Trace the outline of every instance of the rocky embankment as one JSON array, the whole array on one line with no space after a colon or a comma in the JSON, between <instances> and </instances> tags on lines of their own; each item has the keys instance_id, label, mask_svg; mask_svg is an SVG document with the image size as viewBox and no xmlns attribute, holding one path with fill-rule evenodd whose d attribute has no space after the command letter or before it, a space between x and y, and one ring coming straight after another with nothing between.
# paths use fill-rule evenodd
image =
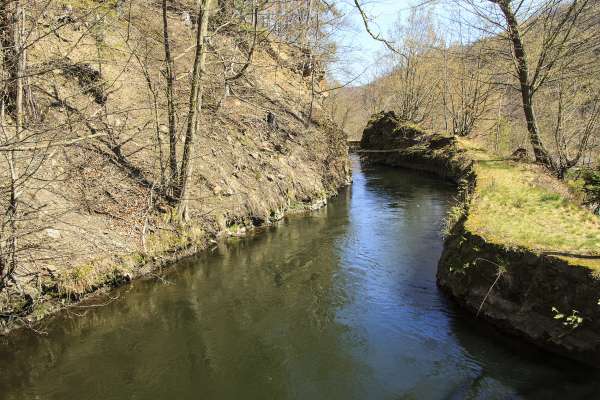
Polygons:
<instances>
[{"instance_id":1,"label":"rocky embankment","mask_svg":"<svg viewBox=\"0 0 600 400\"><path fill-rule=\"evenodd\" d=\"M523 181L527 187L537 184L528 180L527 170L508 160L491 160L467 142L423 131L417 127L400 123L393 113L381 113L373 116L364 132L361 144L362 157L370 162L427 171L457 183L459 190L459 203L449 214L444 250L439 262L437 278L439 286L459 304L477 318L490 322L505 332L518 336L542 348L600 368L600 281L598 277L598 256L595 252L554 251L541 239L527 247L491 223L486 224L482 204L493 198L489 190L502 191L501 180L494 180L494 171L500 169L512 172L510 185ZM509 205L503 218L517 218L525 206L509 197L501 199L502 207ZM543 199L560 196L547 191L531 205L538 203L540 224L544 223ZM527 225L518 232L519 237L535 233L534 224ZM593 216L588 216L581 210L582 218L597 223ZM567 210L577 210L569 204ZM515 219L513 225L518 225L519 221Z\"/></svg>"}]
</instances>

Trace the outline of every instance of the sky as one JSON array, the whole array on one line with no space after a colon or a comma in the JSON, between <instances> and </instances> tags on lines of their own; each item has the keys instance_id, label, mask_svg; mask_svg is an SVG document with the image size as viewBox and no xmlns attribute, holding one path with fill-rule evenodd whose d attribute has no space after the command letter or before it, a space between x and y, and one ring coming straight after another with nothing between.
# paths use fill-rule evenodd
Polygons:
<instances>
[{"instance_id":1,"label":"sky","mask_svg":"<svg viewBox=\"0 0 600 400\"><path fill-rule=\"evenodd\" d=\"M335 36L340 52L340 60L335 64L333 74L335 78L343 82L355 79L352 84L364 84L373 79L377 72L377 65L380 58L386 51L385 45L371 38L364 28L361 17L352 0L339 0L335 2L346 15L345 19L346 27ZM389 33L399 18L406 19L412 5L416 4L416 0L359 0L370 19L370 26L372 31L379 33L385 38L389 38Z\"/></svg>"},{"instance_id":2,"label":"sky","mask_svg":"<svg viewBox=\"0 0 600 400\"><path fill-rule=\"evenodd\" d=\"M349 83L353 86L364 84L374 79L378 71L377 67L382 56L389 53L384 44L373 39L365 30L360 14L354 5L354 0L335 0L337 6L346 14L345 21L345 28L336 34L340 58L334 65L332 76L341 83ZM360 0L360 3L370 19L370 29L385 38L390 38L390 32L398 21L406 21L412 9L415 5L423 3L423 0ZM437 23L448 26L448 11L443 7L439 4L431 6Z\"/></svg>"}]
</instances>

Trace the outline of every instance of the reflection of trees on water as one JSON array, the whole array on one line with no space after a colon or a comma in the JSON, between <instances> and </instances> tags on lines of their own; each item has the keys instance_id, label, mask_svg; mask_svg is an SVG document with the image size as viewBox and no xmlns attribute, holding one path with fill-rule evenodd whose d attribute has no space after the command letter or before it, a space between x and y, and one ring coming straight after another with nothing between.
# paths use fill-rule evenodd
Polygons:
<instances>
[{"instance_id":1,"label":"reflection of trees on water","mask_svg":"<svg viewBox=\"0 0 600 400\"><path fill-rule=\"evenodd\" d=\"M213 255L205 255L185 262L166 277L174 285L162 285L155 282L135 282L119 300L103 308L88 311L85 317L61 320L53 323L49 337L20 338L12 347L20 350L0 354L3 364L12 366L0 379L0 390L6 393L42 393L48 398L67 398L70 391L99 397L136 392L140 396L180 398L196 393L209 398L243 398L255 393L268 392L274 398L296 397L298 393L286 393L291 387L311 395L317 388L321 396L326 389L319 382L330 381L333 370L345 383L330 390L352 392L355 364L344 351L344 327L335 321L335 308L343 297L332 280L340 263L335 242L343 230L337 225L347 218L346 199L340 199L335 207L326 208L307 217L294 218L285 227L219 247Z\"/></svg>"},{"instance_id":2,"label":"reflection of trees on water","mask_svg":"<svg viewBox=\"0 0 600 400\"><path fill-rule=\"evenodd\" d=\"M217 246L214 252L181 263L164 277L175 284L165 286L156 281L137 281L115 293L123 295L105 308L89 309L85 317L55 320L47 337L21 336L8 345L0 345L0 397L8 400L39 397L44 399L89 398L205 398L308 398L344 399L357 398L512 398L593 398L600 388L598 376L562 362L539 361L539 353L489 340L489 332L474 331L472 326L466 326L434 288L435 265L440 248L439 227L452 187L423 175L379 168L366 176L356 172L354 187L343 192L332 206L309 215L292 218L281 227Z\"/></svg>"},{"instance_id":3,"label":"reflection of trees on water","mask_svg":"<svg viewBox=\"0 0 600 400\"><path fill-rule=\"evenodd\" d=\"M424 172L406 171L399 173L397 168L377 167L370 167L374 168L365 182L365 187L369 192L377 194L377 200L382 203L372 210L353 210L353 217L358 220L362 218L362 225L358 229L369 230L370 234L363 232L358 236L369 238L373 236L373 242L366 249L372 253L375 248L380 253L392 254L395 259L391 260L402 272L404 281L414 281L414 285L422 285L424 281L430 282L435 280L437 262L442 249L441 226L455 189L452 185ZM375 226L385 225L384 229ZM380 234L386 237L376 237ZM389 237L396 238L389 241Z\"/></svg>"}]
</instances>

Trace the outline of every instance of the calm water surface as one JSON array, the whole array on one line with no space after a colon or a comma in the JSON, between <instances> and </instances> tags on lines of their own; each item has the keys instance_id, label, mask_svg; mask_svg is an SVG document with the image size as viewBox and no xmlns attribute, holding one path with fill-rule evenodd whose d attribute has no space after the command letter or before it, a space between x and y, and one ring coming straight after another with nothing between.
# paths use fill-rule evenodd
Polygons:
<instances>
[{"instance_id":1,"label":"calm water surface","mask_svg":"<svg viewBox=\"0 0 600 400\"><path fill-rule=\"evenodd\" d=\"M171 284L141 280L113 294L119 299L102 308L88 309L84 317L63 316L50 325L47 336L23 335L0 344L0 399L341 399L499 399L528 398L589 399L600 398L600 376L559 358L549 357L495 334L493 330L476 326L456 310L435 285L436 264L442 249L440 222L450 203L454 189L436 179L406 171L378 168L363 169L354 159L354 184L324 209L307 216L288 219L277 228L219 246L212 253L184 262L165 277Z\"/></svg>"}]
</instances>

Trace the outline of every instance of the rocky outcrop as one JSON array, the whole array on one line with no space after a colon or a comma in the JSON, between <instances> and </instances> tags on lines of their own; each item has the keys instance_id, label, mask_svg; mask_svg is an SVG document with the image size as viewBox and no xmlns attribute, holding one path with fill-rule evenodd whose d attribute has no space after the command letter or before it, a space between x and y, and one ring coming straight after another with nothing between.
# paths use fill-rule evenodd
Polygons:
<instances>
[{"instance_id":1,"label":"rocky outcrop","mask_svg":"<svg viewBox=\"0 0 600 400\"><path fill-rule=\"evenodd\" d=\"M381 112L374 115L365 129L361 142L359 152L367 163L402 167L430 172L454 182L459 183L469 176L471 161L464 156L463 152L457 145L456 138L428 132L417 126L400 122L393 112Z\"/></svg>"},{"instance_id":2,"label":"rocky outcrop","mask_svg":"<svg viewBox=\"0 0 600 400\"><path fill-rule=\"evenodd\" d=\"M380 150L403 149L421 145L433 150L455 146L456 142L455 137L431 133L424 130L416 125L400 121L393 111L381 112L373 115L364 131L360 144L361 148L365 150Z\"/></svg>"},{"instance_id":3,"label":"rocky outcrop","mask_svg":"<svg viewBox=\"0 0 600 400\"><path fill-rule=\"evenodd\" d=\"M566 257L555 254L541 254L528 248L519 248L491 242L467 229L465 225L469 217L469 208L476 199L472 196L478 180L473 158L454 139L426 132L415 127L403 125L392 113L379 113L374 116L365 130L362 142L362 157L368 162L428 171L459 184L459 203L455 210L460 210L449 230L438 267L437 280L439 287L475 317L493 324L505 332L517 336L550 351L600 368L600 282L585 265L584 258Z\"/></svg>"}]
</instances>

